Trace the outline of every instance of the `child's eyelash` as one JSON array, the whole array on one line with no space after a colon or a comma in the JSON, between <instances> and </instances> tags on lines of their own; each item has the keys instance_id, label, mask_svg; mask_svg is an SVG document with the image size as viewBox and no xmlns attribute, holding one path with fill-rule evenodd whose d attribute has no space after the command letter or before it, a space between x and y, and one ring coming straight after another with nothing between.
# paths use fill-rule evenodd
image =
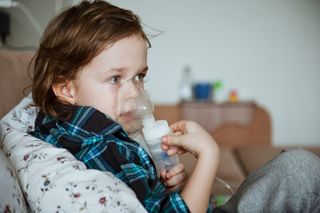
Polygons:
<instances>
[{"instance_id":1,"label":"child's eyelash","mask_svg":"<svg viewBox=\"0 0 320 213\"><path fill-rule=\"evenodd\" d=\"M136 76L138 79L137 80L145 83L148 79L146 76L147 76L146 73L139 73L141 74L137 74Z\"/></svg>"},{"instance_id":2,"label":"child's eyelash","mask_svg":"<svg viewBox=\"0 0 320 213\"><path fill-rule=\"evenodd\" d=\"M146 73L140 73L136 75L132 78L130 79L136 82L145 83L149 80ZM119 75L114 75L116 76L112 76L106 79L106 83L107 82L113 85L118 85L122 83L121 80L121 76Z\"/></svg>"},{"instance_id":3,"label":"child's eyelash","mask_svg":"<svg viewBox=\"0 0 320 213\"><path fill-rule=\"evenodd\" d=\"M107 82L115 85L120 83L121 77L120 75L115 75L117 76L113 76L107 79Z\"/></svg>"}]
</instances>

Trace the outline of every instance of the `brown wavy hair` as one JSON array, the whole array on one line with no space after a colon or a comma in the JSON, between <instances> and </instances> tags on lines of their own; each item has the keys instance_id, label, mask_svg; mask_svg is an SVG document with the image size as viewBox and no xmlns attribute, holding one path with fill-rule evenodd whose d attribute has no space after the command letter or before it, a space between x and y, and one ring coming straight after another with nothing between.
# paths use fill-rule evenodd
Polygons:
<instances>
[{"instance_id":1,"label":"brown wavy hair","mask_svg":"<svg viewBox=\"0 0 320 213\"><path fill-rule=\"evenodd\" d=\"M68 104L61 102L55 95L52 88L53 84L61 83L67 80L73 80L77 77L77 73L105 48L122 39L134 35L139 35L147 42L150 48L150 43L142 28L139 17L128 10L123 9L101 0L92 2L86 1L82 1L79 5L71 7L53 19L46 28L40 42L39 48L34 57L34 67L32 87L32 94L35 105L40 107L44 113L59 119L64 119L69 116L69 109Z\"/></svg>"}]
</instances>

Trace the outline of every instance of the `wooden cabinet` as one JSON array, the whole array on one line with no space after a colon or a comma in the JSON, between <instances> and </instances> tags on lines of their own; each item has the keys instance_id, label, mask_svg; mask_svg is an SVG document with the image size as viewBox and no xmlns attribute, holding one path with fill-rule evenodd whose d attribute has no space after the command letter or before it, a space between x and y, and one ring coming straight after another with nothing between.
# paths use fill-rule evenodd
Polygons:
<instances>
[{"instance_id":1,"label":"wooden cabinet","mask_svg":"<svg viewBox=\"0 0 320 213\"><path fill-rule=\"evenodd\" d=\"M159 119L166 119L170 123L180 120L192 120L197 122L213 135L216 141L222 146L233 148L246 145L261 144L271 144L271 120L267 111L253 102L242 102L232 103L228 102L219 104L211 102L185 102L175 105L156 105L155 115Z\"/></svg>"},{"instance_id":2,"label":"wooden cabinet","mask_svg":"<svg viewBox=\"0 0 320 213\"><path fill-rule=\"evenodd\" d=\"M216 104L211 102L186 102L180 104L179 118L183 119L196 121L208 131L213 132L221 127L231 125L244 126L244 127L249 125L253 118L255 107L253 102L229 103Z\"/></svg>"}]
</instances>

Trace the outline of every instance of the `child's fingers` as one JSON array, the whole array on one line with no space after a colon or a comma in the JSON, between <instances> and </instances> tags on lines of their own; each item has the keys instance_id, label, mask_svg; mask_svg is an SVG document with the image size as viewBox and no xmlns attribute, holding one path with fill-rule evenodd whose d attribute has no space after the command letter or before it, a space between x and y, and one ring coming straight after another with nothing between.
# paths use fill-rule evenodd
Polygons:
<instances>
[{"instance_id":1,"label":"child's fingers","mask_svg":"<svg viewBox=\"0 0 320 213\"><path fill-rule=\"evenodd\" d=\"M166 180L166 175L167 171L160 171L160 179L164 181Z\"/></svg>"},{"instance_id":2,"label":"child's fingers","mask_svg":"<svg viewBox=\"0 0 320 213\"><path fill-rule=\"evenodd\" d=\"M181 155L187 152L186 151L186 150L178 146L173 146L175 145L169 147L168 145L168 149L163 149L167 151L167 154L171 156L172 155L176 154Z\"/></svg>"},{"instance_id":3,"label":"child's fingers","mask_svg":"<svg viewBox=\"0 0 320 213\"><path fill-rule=\"evenodd\" d=\"M176 132L178 131L183 133L184 131L185 133L185 128L186 122L184 121L179 121L175 123L174 122L171 126L170 124L170 128L174 131L172 132Z\"/></svg>"},{"instance_id":4,"label":"child's fingers","mask_svg":"<svg viewBox=\"0 0 320 213\"><path fill-rule=\"evenodd\" d=\"M169 179L174 176L184 171L185 167L184 164L180 163L178 164L173 168L167 172L166 173L166 179Z\"/></svg>"},{"instance_id":5,"label":"child's fingers","mask_svg":"<svg viewBox=\"0 0 320 213\"><path fill-rule=\"evenodd\" d=\"M174 176L169 179L167 179L164 183L167 188L173 188L171 187L181 186L182 182L183 184L184 182L187 178L187 176L185 172L182 172Z\"/></svg>"},{"instance_id":6,"label":"child's fingers","mask_svg":"<svg viewBox=\"0 0 320 213\"><path fill-rule=\"evenodd\" d=\"M169 149L169 145L162 143L161 146L162 149L166 151Z\"/></svg>"},{"instance_id":7,"label":"child's fingers","mask_svg":"<svg viewBox=\"0 0 320 213\"><path fill-rule=\"evenodd\" d=\"M186 180L183 180L182 182L178 184L171 187L166 187L167 189L167 191L171 192L175 192L182 189L183 185L185 184Z\"/></svg>"},{"instance_id":8,"label":"child's fingers","mask_svg":"<svg viewBox=\"0 0 320 213\"><path fill-rule=\"evenodd\" d=\"M181 148L177 146L169 146L168 144L162 143L161 146L163 150L167 151L168 156L169 155L172 155L178 153L183 153L185 152L181 151ZM173 133L174 136L181 136L182 134L182 133L178 131L178 132Z\"/></svg>"},{"instance_id":9,"label":"child's fingers","mask_svg":"<svg viewBox=\"0 0 320 213\"><path fill-rule=\"evenodd\" d=\"M167 154L170 155L174 155L175 154L180 150L179 147L175 146L170 146L168 150L167 149Z\"/></svg>"},{"instance_id":10,"label":"child's fingers","mask_svg":"<svg viewBox=\"0 0 320 213\"><path fill-rule=\"evenodd\" d=\"M169 149L167 150L166 150L168 154L169 155L177 153L178 154L182 154L189 150L191 153L193 148L190 148L190 144L188 144L189 140L189 139L185 138L189 136L185 135L179 136L171 135L167 135L162 138L162 143L168 145L169 147ZM173 151L169 151L172 146L173 147L175 146L180 147L177 149L173 149Z\"/></svg>"},{"instance_id":11,"label":"child's fingers","mask_svg":"<svg viewBox=\"0 0 320 213\"><path fill-rule=\"evenodd\" d=\"M182 134L182 132L181 131L177 131L172 134L176 136L181 136Z\"/></svg>"},{"instance_id":12,"label":"child's fingers","mask_svg":"<svg viewBox=\"0 0 320 213\"><path fill-rule=\"evenodd\" d=\"M183 136L167 135L163 137L162 138L162 142L168 145L179 145L181 146L182 141L183 143L182 137L183 139Z\"/></svg>"},{"instance_id":13,"label":"child's fingers","mask_svg":"<svg viewBox=\"0 0 320 213\"><path fill-rule=\"evenodd\" d=\"M182 155L183 154L187 152L185 151L187 150L183 149L180 148L177 152L178 155Z\"/></svg>"},{"instance_id":14,"label":"child's fingers","mask_svg":"<svg viewBox=\"0 0 320 213\"><path fill-rule=\"evenodd\" d=\"M167 152L168 155L178 154L180 155L185 153L186 151L183 149L177 146L170 146L166 144L162 143L161 146L162 149Z\"/></svg>"},{"instance_id":15,"label":"child's fingers","mask_svg":"<svg viewBox=\"0 0 320 213\"><path fill-rule=\"evenodd\" d=\"M173 192L181 188L185 182L188 176L182 163L179 163L173 168L169 171L163 173L160 175L165 175L164 181L163 182L166 187L168 191Z\"/></svg>"}]
</instances>

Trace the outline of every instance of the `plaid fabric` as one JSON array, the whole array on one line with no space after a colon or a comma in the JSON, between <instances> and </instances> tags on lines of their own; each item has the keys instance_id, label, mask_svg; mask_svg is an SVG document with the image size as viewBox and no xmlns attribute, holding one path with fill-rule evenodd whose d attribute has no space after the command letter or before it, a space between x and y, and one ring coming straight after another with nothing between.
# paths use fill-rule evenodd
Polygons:
<instances>
[{"instance_id":1,"label":"plaid fabric","mask_svg":"<svg viewBox=\"0 0 320 213\"><path fill-rule=\"evenodd\" d=\"M57 147L67 148L77 159L85 163L87 168L105 171L109 171L128 185L135 193L148 212L189 212L188 208L178 192L172 193L168 193L165 187L159 180L152 160L145 150L136 142L129 138L127 134L120 125L102 113L90 107L78 107L72 106L72 116L64 121L58 120L39 112L35 124L35 131L31 134Z\"/></svg>"}]
</instances>

